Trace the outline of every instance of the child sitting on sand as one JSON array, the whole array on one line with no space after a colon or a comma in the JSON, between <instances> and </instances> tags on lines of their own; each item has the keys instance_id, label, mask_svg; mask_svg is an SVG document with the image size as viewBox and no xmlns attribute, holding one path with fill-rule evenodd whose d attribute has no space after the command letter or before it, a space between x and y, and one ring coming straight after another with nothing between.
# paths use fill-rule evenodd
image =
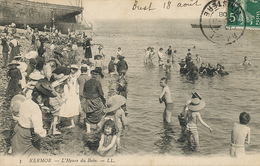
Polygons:
<instances>
[{"instance_id":1,"label":"child sitting on sand","mask_svg":"<svg viewBox=\"0 0 260 166\"><path fill-rule=\"evenodd\" d=\"M117 134L116 136L117 131L115 123L113 120L109 119L110 120L105 121L103 126L102 128L102 132L101 137L97 151L101 156L113 156L115 154L117 145L116 146Z\"/></svg>"},{"instance_id":2,"label":"child sitting on sand","mask_svg":"<svg viewBox=\"0 0 260 166\"><path fill-rule=\"evenodd\" d=\"M231 138L230 155L232 157L243 157L245 154L245 147L244 145L245 143L248 144L250 143L250 128L245 125L248 124L251 118L249 114L245 112L242 112L239 117L240 124L234 123L234 125L231 134Z\"/></svg>"},{"instance_id":3,"label":"child sitting on sand","mask_svg":"<svg viewBox=\"0 0 260 166\"><path fill-rule=\"evenodd\" d=\"M191 144L192 140L194 140L195 145L194 150L197 151L199 150L199 136L197 126L197 120L199 120L203 126L207 127L210 131L211 133L212 131L212 130L203 120L200 115L199 111L203 109L205 106L206 105L204 101L199 99L200 98L195 98L191 100L191 101L188 105L188 110L186 116L185 114L185 119L187 123L186 130L189 144Z\"/></svg>"},{"instance_id":4,"label":"child sitting on sand","mask_svg":"<svg viewBox=\"0 0 260 166\"><path fill-rule=\"evenodd\" d=\"M122 107L126 102L126 98L122 96L118 95L114 95L108 99L107 106L108 108L103 111L106 113L105 119L112 119L115 123L118 130L117 137L117 151L120 151L120 137L123 129L127 124L127 118L126 118L124 110L123 111Z\"/></svg>"}]
</instances>

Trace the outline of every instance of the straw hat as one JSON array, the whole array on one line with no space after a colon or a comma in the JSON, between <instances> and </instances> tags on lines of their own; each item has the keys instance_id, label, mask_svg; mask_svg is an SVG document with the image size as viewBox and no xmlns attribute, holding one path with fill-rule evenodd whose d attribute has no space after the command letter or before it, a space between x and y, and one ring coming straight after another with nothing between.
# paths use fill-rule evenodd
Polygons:
<instances>
[{"instance_id":1,"label":"straw hat","mask_svg":"<svg viewBox=\"0 0 260 166\"><path fill-rule=\"evenodd\" d=\"M57 96L53 93L51 85L47 80L41 79L43 80L39 80L35 87L35 88L46 96L49 97L53 97Z\"/></svg>"},{"instance_id":2,"label":"straw hat","mask_svg":"<svg viewBox=\"0 0 260 166\"><path fill-rule=\"evenodd\" d=\"M50 58L47 63L51 61L55 62L57 64L55 65L61 66L61 64L58 60L54 58Z\"/></svg>"},{"instance_id":3,"label":"straw hat","mask_svg":"<svg viewBox=\"0 0 260 166\"><path fill-rule=\"evenodd\" d=\"M191 101L188 106L188 109L192 111L199 111L203 109L205 107L206 103L202 100L201 100L198 98L194 98L192 99L191 100Z\"/></svg>"},{"instance_id":4,"label":"straw hat","mask_svg":"<svg viewBox=\"0 0 260 166\"><path fill-rule=\"evenodd\" d=\"M7 64L10 65L16 65L16 66L20 65L16 60L12 60L11 63Z\"/></svg>"},{"instance_id":5,"label":"straw hat","mask_svg":"<svg viewBox=\"0 0 260 166\"><path fill-rule=\"evenodd\" d=\"M104 111L105 113L106 111L106 113L114 111L126 103L126 98L120 95L115 95L111 97L110 97L107 102L108 109L107 107Z\"/></svg>"},{"instance_id":6,"label":"straw hat","mask_svg":"<svg viewBox=\"0 0 260 166\"><path fill-rule=\"evenodd\" d=\"M20 108L20 106L26 99L26 97L20 94L16 95L11 99L11 101L10 106L12 110L16 113L18 113Z\"/></svg>"},{"instance_id":7,"label":"straw hat","mask_svg":"<svg viewBox=\"0 0 260 166\"><path fill-rule=\"evenodd\" d=\"M41 74L39 73L41 72L32 72L29 76L30 79L33 80L37 81L44 78L45 77Z\"/></svg>"},{"instance_id":8,"label":"straw hat","mask_svg":"<svg viewBox=\"0 0 260 166\"><path fill-rule=\"evenodd\" d=\"M31 51L27 53L27 55L26 53L24 57L27 59L36 58L38 56L38 52L36 51Z\"/></svg>"},{"instance_id":9,"label":"straw hat","mask_svg":"<svg viewBox=\"0 0 260 166\"><path fill-rule=\"evenodd\" d=\"M77 65L73 64L70 66L70 69L74 69L78 70L79 69Z\"/></svg>"},{"instance_id":10,"label":"straw hat","mask_svg":"<svg viewBox=\"0 0 260 166\"><path fill-rule=\"evenodd\" d=\"M55 88L56 87L64 83L69 77L68 75L64 76L64 74L63 77L60 78L52 83L51 86ZM61 75L63 74L61 74L59 74Z\"/></svg>"}]
</instances>

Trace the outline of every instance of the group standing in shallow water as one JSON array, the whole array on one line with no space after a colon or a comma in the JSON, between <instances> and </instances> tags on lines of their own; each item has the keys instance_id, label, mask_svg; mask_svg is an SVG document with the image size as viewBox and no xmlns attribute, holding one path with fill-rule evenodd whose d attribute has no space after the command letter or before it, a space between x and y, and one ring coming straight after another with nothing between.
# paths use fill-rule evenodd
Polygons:
<instances>
[{"instance_id":1,"label":"group standing in shallow water","mask_svg":"<svg viewBox=\"0 0 260 166\"><path fill-rule=\"evenodd\" d=\"M224 76L229 74L226 70L225 72L225 67L219 63L215 66L214 66L209 63L202 62L202 58L197 54L193 55L190 48L189 50L188 48L188 53L184 59L180 59L177 55L177 51L172 49L170 45L169 48L164 52L162 47L160 48L159 49L157 54L158 58L158 62L159 68L162 68L168 76L171 72L173 63L177 60L180 67L180 71L179 69L180 74L188 76L189 79L194 80L198 79L200 75L201 76L207 76L211 77L217 75ZM145 66L154 67L153 60L156 58L155 55L156 54L153 47L148 47L145 51L145 53L143 61ZM245 60L245 62L243 63L251 64L250 62ZM200 68L195 64L201 64ZM195 50L195 45L194 48Z\"/></svg>"},{"instance_id":2,"label":"group standing in shallow water","mask_svg":"<svg viewBox=\"0 0 260 166\"><path fill-rule=\"evenodd\" d=\"M198 76L205 76L212 77L216 75L224 76L229 74L229 73L225 71L225 67L219 63L216 65L217 67L214 66L209 63L202 62L201 61L201 57L198 56L198 54L196 54L195 60L198 64L199 63L201 62L201 65L199 68L195 65L193 55L189 52L188 51L186 58L185 56L185 60L183 59L179 62L180 68L180 74L183 74L188 76L192 79L198 79Z\"/></svg>"}]
</instances>

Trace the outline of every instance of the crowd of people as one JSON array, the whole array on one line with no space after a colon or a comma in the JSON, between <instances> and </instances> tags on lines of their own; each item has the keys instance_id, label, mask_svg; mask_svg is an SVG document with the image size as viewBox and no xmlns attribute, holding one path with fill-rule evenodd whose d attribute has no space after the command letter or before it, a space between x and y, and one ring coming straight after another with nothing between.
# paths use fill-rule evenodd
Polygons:
<instances>
[{"instance_id":1,"label":"crowd of people","mask_svg":"<svg viewBox=\"0 0 260 166\"><path fill-rule=\"evenodd\" d=\"M110 156L120 151L120 136L124 128L127 124L127 111L126 107L127 89L127 83L126 74L128 69L128 65L120 47L112 58L108 66L108 71L111 84L115 84L114 91L110 93L108 100L105 97L100 80L105 76L104 72L105 66L103 63L105 56L102 45L99 45L97 52L93 58L91 47L93 46L92 39L84 35L83 44L84 57L81 56L77 49L82 47L73 43L74 38L69 34L65 36L56 35L51 32L41 32L28 28L25 39L21 39L19 35L14 33L2 33L1 38L3 61L2 69L6 69L6 73L8 84L6 91L6 100L10 102L13 118L15 122L14 128L12 128L11 145L8 153L15 155L29 156L39 154L40 150L40 138L49 135L58 135L62 134L59 125L61 117L69 120L70 126L62 126L68 128L74 128L78 126L85 126L86 134L100 133L101 137L98 149L96 151L103 156ZM67 44L56 43L57 39L67 41ZM26 48L26 54L22 54L20 47ZM27 40L28 45L19 43L23 40ZM52 115L46 120L47 115Z\"/></svg>"},{"instance_id":2,"label":"crowd of people","mask_svg":"<svg viewBox=\"0 0 260 166\"><path fill-rule=\"evenodd\" d=\"M114 56L112 56L108 65L108 75L104 75L105 66L103 60L107 57L103 49L103 45L99 45L97 52L93 58L91 47L93 46L92 39L84 35L82 40L83 42L84 57L77 51L82 45L77 45L75 37L70 34L64 38L59 35L51 35L48 33L41 34L36 30L31 30L27 35L27 39L31 43L28 45L20 45L19 38L14 34L4 33L1 39L3 62L2 69L8 68L6 74L8 81L8 85L6 91L6 99L11 102L12 115L15 122L11 138L10 154L15 155L29 156L39 154L40 150L40 138L49 135L58 135L62 134L58 127L61 117L69 120L70 125L65 128L75 128L79 124L83 124L85 127L86 134L100 133L99 147L95 151L102 156L113 156L116 152L120 152L120 139L122 132L127 125L127 116L128 114L126 104L128 83L126 76L128 65L120 46ZM166 73L171 73L172 62L179 61L180 69L180 73L196 78L200 74L211 76L215 74L227 75L222 65L218 64L216 69L209 64L206 67L202 61L200 69L195 65L193 61L201 62L201 57L192 55L190 48L184 61L177 57L177 52L170 47L164 52L163 48L159 49L157 54L159 67L162 67ZM191 98L186 103L183 112L180 113L179 118L181 129L181 137L179 141L187 141L193 147L195 152L199 150L199 138L197 126L197 121L200 122L212 132L211 128L201 117L199 111L203 109L206 104L198 93L193 93ZM250 120L250 115L244 111L240 116L240 124L235 123L231 136L231 148L230 154L237 157L244 154L244 142L250 143L250 128L246 127ZM174 108L174 102L171 96L171 92L167 83L168 79L164 77L160 81L162 91L159 97L159 102L165 104L163 119L166 124L171 124L172 112ZM154 48L149 46L145 51L144 64L149 66L153 64L153 59L156 58ZM103 91L101 81L105 76L108 76L111 90L107 99ZM51 124L43 119L46 114L51 114ZM21 55L20 47L26 47L28 53ZM60 44L63 42L54 42L62 39L67 44ZM245 63L250 64L245 57ZM49 42L49 46L45 45Z\"/></svg>"}]
</instances>

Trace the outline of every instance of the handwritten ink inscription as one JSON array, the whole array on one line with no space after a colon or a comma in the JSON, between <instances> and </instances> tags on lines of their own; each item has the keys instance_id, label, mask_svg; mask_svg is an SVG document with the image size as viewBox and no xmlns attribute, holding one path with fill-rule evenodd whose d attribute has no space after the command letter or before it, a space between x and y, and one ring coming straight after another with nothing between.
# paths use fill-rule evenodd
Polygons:
<instances>
[{"instance_id":1,"label":"handwritten ink inscription","mask_svg":"<svg viewBox=\"0 0 260 166\"><path fill-rule=\"evenodd\" d=\"M152 2L151 2L148 4L144 5L140 5L138 1L139 0L135 0L134 3L133 7L132 5L132 10L136 10L147 11L155 10L156 8L154 7ZM196 7L202 5L199 2L199 0L191 0L187 2L182 2L184 1L179 0L179 2L175 2L176 3L175 6L178 7L182 8L187 7ZM175 3L171 1L165 1L167 2L163 2L162 8L165 9L171 9L171 8L174 4Z\"/></svg>"},{"instance_id":2,"label":"handwritten ink inscription","mask_svg":"<svg viewBox=\"0 0 260 166\"><path fill-rule=\"evenodd\" d=\"M177 3L177 7L187 7L196 6L200 6L201 4L200 5L198 1L200 0L198 0L194 1L192 0L188 3Z\"/></svg>"},{"instance_id":3,"label":"handwritten ink inscription","mask_svg":"<svg viewBox=\"0 0 260 166\"><path fill-rule=\"evenodd\" d=\"M135 0L134 5L133 4L132 10L137 10L135 9L140 10L147 10L148 11L155 10L155 8L152 8L152 2L148 3L150 4L146 6L140 6L139 7L138 2L139 1Z\"/></svg>"}]
</instances>

